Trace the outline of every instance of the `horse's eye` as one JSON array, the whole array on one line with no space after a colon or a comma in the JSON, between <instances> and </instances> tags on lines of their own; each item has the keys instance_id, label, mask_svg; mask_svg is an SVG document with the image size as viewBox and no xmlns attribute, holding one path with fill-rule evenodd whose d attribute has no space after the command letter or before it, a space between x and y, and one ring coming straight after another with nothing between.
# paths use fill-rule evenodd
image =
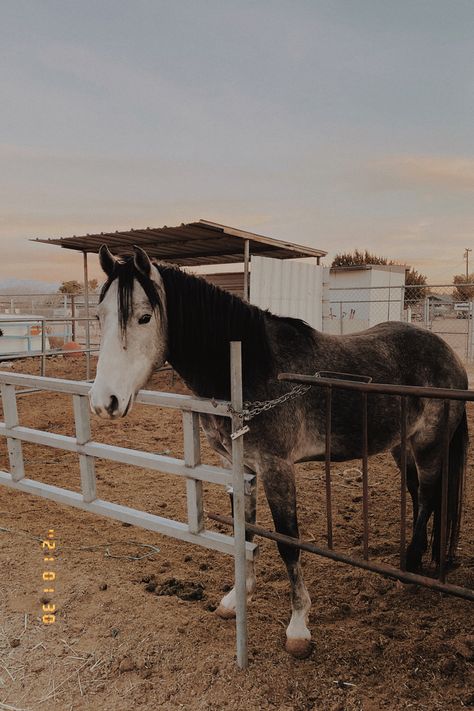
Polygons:
<instances>
[{"instance_id":1,"label":"horse's eye","mask_svg":"<svg viewBox=\"0 0 474 711\"><path fill-rule=\"evenodd\" d=\"M138 319L138 322L140 325L149 323L151 319L151 315L149 314L145 314Z\"/></svg>"}]
</instances>

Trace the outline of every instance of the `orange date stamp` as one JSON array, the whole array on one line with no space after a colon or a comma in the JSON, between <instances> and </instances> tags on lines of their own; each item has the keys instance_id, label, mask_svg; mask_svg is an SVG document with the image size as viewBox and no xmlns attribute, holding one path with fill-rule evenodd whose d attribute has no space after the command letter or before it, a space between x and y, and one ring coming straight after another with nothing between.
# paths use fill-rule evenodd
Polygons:
<instances>
[{"instance_id":1,"label":"orange date stamp","mask_svg":"<svg viewBox=\"0 0 474 711\"><path fill-rule=\"evenodd\" d=\"M43 592L49 597L44 602L42 606L42 622L46 625L54 624L56 620L56 605L50 600L49 596L55 594L56 576L56 571L54 570L56 559L56 546L55 533L54 529L49 529L47 536L41 543L44 557L43 558L44 563L46 564L42 574Z\"/></svg>"}]
</instances>

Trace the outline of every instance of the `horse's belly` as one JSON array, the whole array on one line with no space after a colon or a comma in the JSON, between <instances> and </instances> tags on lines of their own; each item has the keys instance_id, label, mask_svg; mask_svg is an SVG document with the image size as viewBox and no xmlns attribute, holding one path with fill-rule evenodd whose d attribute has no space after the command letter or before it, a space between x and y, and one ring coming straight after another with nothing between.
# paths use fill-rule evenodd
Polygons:
<instances>
[{"instance_id":1,"label":"horse's belly","mask_svg":"<svg viewBox=\"0 0 474 711\"><path fill-rule=\"evenodd\" d=\"M331 461L338 462L350 461L363 458L364 454L361 438L355 438L349 433L339 436L334 434L331 438L330 455ZM398 432L386 432L384 436L377 435L369 437L367 452L369 456L391 450L400 443L400 437ZM298 452L296 463L312 461L325 461L326 457L326 442L317 440Z\"/></svg>"}]
</instances>

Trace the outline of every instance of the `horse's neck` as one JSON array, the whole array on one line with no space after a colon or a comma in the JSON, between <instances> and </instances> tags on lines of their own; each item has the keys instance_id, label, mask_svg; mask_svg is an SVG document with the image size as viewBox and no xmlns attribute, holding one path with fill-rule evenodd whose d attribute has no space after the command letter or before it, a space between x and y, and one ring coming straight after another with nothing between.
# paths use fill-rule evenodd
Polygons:
<instances>
[{"instance_id":1,"label":"horse's neck","mask_svg":"<svg viewBox=\"0 0 474 711\"><path fill-rule=\"evenodd\" d=\"M242 340L244 380L248 389L263 381L270 374L272 358L266 331L264 313L221 290L217 289L200 278L171 269L160 270L165 285L168 332L168 361L180 375L193 392L200 396L230 399L230 340Z\"/></svg>"}]
</instances>

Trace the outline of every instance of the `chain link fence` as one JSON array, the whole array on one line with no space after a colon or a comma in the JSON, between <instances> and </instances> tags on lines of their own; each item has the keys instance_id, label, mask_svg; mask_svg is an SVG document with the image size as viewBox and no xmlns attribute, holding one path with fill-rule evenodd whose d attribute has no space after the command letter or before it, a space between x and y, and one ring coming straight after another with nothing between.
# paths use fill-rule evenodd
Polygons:
<instances>
[{"instance_id":1,"label":"chain link fence","mask_svg":"<svg viewBox=\"0 0 474 711\"><path fill-rule=\"evenodd\" d=\"M336 288L329 288L328 304L323 313L323 332L335 334L344 334L355 333L385 321L400 321L412 323L432 331L445 340L466 364L474 363L474 334L473 330L474 284L438 285L411 286Z\"/></svg>"},{"instance_id":2,"label":"chain link fence","mask_svg":"<svg viewBox=\"0 0 474 711\"><path fill-rule=\"evenodd\" d=\"M466 364L474 364L474 335L473 324L474 302L474 284L436 285L417 286L374 286L329 288L323 306L323 332L337 334L355 333L385 321L400 321L413 323L428 329L442 337ZM95 317L99 296L93 292L89 297L89 339L87 335L86 307L84 295L52 294L0 294L0 333L7 333L14 315L46 318L45 329L51 351L60 350L65 342L72 341L84 347L98 348L100 337L99 329ZM49 323L47 319L55 319Z\"/></svg>"}]
</instances>

